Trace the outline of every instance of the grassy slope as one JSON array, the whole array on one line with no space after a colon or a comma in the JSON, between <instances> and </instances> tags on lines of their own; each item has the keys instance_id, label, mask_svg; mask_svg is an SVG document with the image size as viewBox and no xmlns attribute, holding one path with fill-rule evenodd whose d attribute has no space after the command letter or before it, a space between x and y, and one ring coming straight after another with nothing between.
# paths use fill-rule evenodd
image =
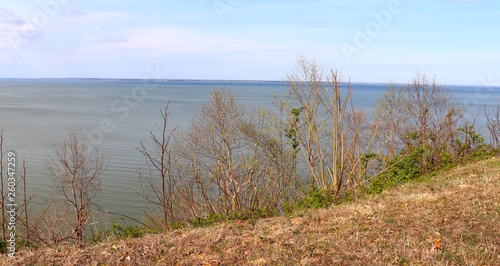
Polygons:
<instances>
[{"instance_id":1,"label":"grassy slope","mask_svg":"<svg viewBox=\"0 0 500 266\"><path fill-rule=\"evenodd\" d=\"M500 159L492 159L448 171L423 181L415 182L355 202L320 210L305 211L293 217L279 217L259 220L253 225L246 221L226 223L207 228L177 230L160 235L150 235L139 239L115 240L82 249L71 247L61 247L57 249L25 250L20 252L15 260L9 260L4 254L0 259L0 264L69 265L73 264L94 265L102 264L111 265L256 265L278 264L283 265L340 265L361 264L365 265L410 264L443 265L447 264L500 265Z\"/></svg>"}]
</instances>

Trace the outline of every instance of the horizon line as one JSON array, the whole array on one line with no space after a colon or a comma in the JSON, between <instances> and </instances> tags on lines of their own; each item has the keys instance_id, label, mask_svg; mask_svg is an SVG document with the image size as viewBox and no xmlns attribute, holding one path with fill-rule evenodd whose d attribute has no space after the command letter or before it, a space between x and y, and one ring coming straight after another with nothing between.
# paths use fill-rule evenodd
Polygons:
<instances>
[{"instance_id":1,"label":"horizon line","mask_svg":"<svg viewBox=\"0 0 500 266\"><path fill-rule=\"evenodd\" d=\"M143 78L109 78L69 77L60 78L46 77L40 78L0 78L0 80L90 80L113 81L140 81L147 80L165 82L227 82L246 83L244 82L253 83L283 83L288 81L278 80L263 80L241 79L183 79L169 78L163 79L149 78L151 79ZM449 86L472 87L476 87L499 88L500 85L483 85L461 84L449 84L437 83L444 87ZM362 81L358 82L354 81L350 81L350 84L368 84L389 85L394 83L392 82L370 82ZM402 85L408 84L408 82L404 83L400 82L396 82L393 84ZM346 85L349 81L343 81Z\"/></svg>"}]
</instances>

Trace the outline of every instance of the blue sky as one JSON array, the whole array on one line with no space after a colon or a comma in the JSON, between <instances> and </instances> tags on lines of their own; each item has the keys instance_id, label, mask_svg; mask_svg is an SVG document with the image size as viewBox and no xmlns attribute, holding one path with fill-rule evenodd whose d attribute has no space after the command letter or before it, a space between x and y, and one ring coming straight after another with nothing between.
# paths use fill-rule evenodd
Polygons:
<instances>
[{"instance_id":1,"label":"blue sky","mask_svg":"<svg viewBox=\"0 0 500 266\"><path fill-rule=\"evenodd\" d=\"M157 77L179 79L228 79L281 80L293 67L299 54L314 58L327 70L337 69L355 82L407 82L417 71L436 76L438 81L445 84L500 86L500 0L333 0L327 1L193 0L151 1L112 0L90 1L62 0L0 0L0 78L77 77L117 78L141 78L147 76L148 69L156 69L160 73Z\"/></svg>"}]
</instances>

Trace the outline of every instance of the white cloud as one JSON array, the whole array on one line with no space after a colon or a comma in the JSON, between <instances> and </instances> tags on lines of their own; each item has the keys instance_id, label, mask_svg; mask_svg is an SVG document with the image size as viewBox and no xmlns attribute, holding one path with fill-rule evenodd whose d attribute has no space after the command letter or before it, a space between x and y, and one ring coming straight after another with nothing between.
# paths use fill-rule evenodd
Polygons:
<instances>
[{"instance_id":1,"label":"white cloud","mask_svg":"<svg viewBox=\"0 0 500 266\"><path fill-rule=\"evenodd\" d=\"M9 10L1 8L0 9L0 24L7 24L20 25L25 23L25 20L21 17L19 15L15 14Z\"/></svg>"},{"instance_id":2,"label":"white cloud","mask_svg":"<svg viewBox=\"0 0 500 266\"><path fill-rule=\"evenodd\" d=\"M34 25L30 23L25 23L27 24L20 25L11 29L10 34L10 36L15 37L13 36L21 37L25 39L31 39L36 37L40 35L43 31L43 30L34 26Z\"/></svg>"},{"instance_id":3,"label":"white cloud","mask_svg":"<svg viewBox=\"0 0 500 266\"><path fill-rule=\"evenodd\" d=\"M66 28L70 25L94 25L98 24L109 23L133 18L133 16L127 12L123 11L96 11L82 12L84 11L75 12L71 11L66 17L62 18L60 23L64 22L69 24L61 25Z\"/></svg>"},{"instance_id":4,"label":"white cloud","mask_svg":"<svg viewBox=\"0 0 500 266\"><path fill-rule=\"evenodd\" d=\"M102 53L120 53L125 56L131 53L156 55L169 54L194 56L198 54L217 53L247 52L262 51L274 51L287 48L286 46L264 44L256 40L249 39L242 36L217 34L209 34L184 28L168 27L166 28L152 28L130 29L123 33L119 33L127 36L117 35L118 40L114 40L112 35L110 41L94 42L89 42L84 46L80 47L76 52L85 54Z\"/></svg>"},{"instance_id":5,"label":"white cloud","mask_svg":"<svg viewBox=\"0 0 500 266\"><path fill-rule=\"evenodd\" d=\"M74 8L70 6L68 6L64 8L64 14L68 16L78 16L87 14L88 12Z\"/></svg>"},{"instance_id":6,"label":"white cloud","mask_svg":"<svg viewBox=\"0 0 500 266\"><path fill-rule=\"evenodd\" d=\"M82 46L88 43L108 43L123 42L127 40L128 36L127 31L123 28L122 24L128 20L132 19L133 15L123 11L94 11L84 12L71 10L69 15L63 16L56 21L47 31L47 33L58 35L71 36L76 39L74 41L79 40Z\"/></svg>"}]
</instances>

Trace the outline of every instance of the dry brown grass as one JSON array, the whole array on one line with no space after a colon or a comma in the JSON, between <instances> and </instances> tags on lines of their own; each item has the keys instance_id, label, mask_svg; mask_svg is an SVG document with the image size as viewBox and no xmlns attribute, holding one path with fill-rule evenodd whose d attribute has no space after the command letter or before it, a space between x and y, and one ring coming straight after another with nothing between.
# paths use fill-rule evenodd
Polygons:
<instances>
[{"instance_id":1,"label":"dry brown grass","mask_svg":"<svg viewBox=\"0 0 500 266\"><path fill-rule=\"evenodd\" d=\"M319 210L302 212L293 217L279 217L259 220L253 225L246 220L220 224L209 228L186 229L135 239L110 241L81 249L74 247L61 247L57 249L22 250L15 259L10 260L4 254L0 259L0 264L23 265L277 265L385 265L389 264L410 265L500 265L500 159L493 159L471 165L457 168L425 181L408 184L356 202Z\"/></svg>"}]
</instances>

